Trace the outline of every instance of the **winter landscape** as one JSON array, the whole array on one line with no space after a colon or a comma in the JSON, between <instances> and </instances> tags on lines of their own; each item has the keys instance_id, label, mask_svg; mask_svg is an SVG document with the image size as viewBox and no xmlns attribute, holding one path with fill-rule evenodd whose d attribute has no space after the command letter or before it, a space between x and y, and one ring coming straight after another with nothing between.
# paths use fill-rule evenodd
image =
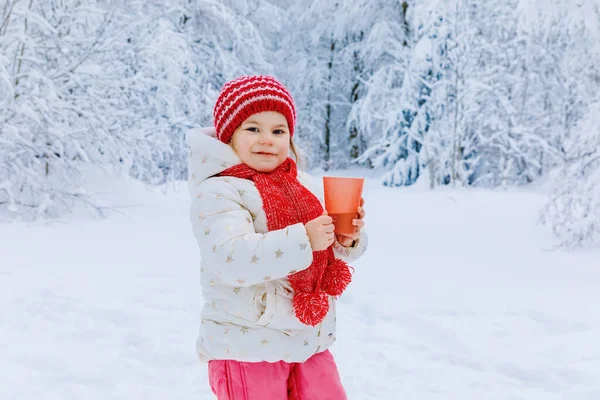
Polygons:
<instances>
[{"instance_id":1,"label":"winter landscape","mask_svg":"<svg viewBox=\"0 0 600 400\"><path fill-rule=\"evenodd\" d=\"M468 399L595 400L600 398L600 311L599 248L569 252L553 250L554 240L547 231L536 226L537 213L546 198L535 191L429 190L425 188L393 189L383 187L371 176L365 191L370 250L355 265L354 283L341 298L338 311L338 339L333 348L350 399ZM2 315L0 331L2 343L0 399L153 399L176 398L214 399L207 383L206 367L194 355L201 299L198 250L189 226L187 189L182 185L172 186L167 195L148 191L127 181L106 180L99 176L93 179L106 204L118 206L121 214L102 220L79 219L42 224L17 223L0 226L2 249Z\"/></svg>"},{"instance_id":2,"label":"winter landscape","mask_svg":"<svg viewBox=\"0 0 600 400\"><path fill-rule=\"evenodd\" d=\"M353 284L339 300L337 341L332 350L350 400L408 399L600 400L600 2L596 0L454 0L329 2L320 0L280 1L74 1L0 0L0 383L0 399L215 399L208 384L206 367L194 353L202 301L199 248L191 231L185 136L188 129L212 124L212 106L223 82L243 74L273 74L291 89L298 107L298 139L304 168L316 176L364 176L369 251L356 263Z\"/></svg>"}]
</instances>

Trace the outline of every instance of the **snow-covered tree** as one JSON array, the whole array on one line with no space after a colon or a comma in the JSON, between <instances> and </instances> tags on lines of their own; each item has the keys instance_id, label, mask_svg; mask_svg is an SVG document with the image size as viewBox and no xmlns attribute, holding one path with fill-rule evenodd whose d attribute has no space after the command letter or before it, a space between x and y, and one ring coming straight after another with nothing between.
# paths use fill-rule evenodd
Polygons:
<instances>
[{"instance_id":1,"label":"snow-covered tree","mask_svg":"<svg viewBox=\"0 0 600 400\"><path fill-rule=\"evenodd\" d=\"M383 68L399 71L400 84L395 86L388 74L373 74L367 85L367 94L361 103L361 121L371 121L379 115L384 124L376 127L367 122L360 125L363 130L378 130L382 135L361 157L389 170L384 180L387 185L410 185L427 169L431 186L442 184L478 185L490 187L529 183L535 180L556 161L559 152L548 129L551 112L544 111L544 98L552 88L544 88L552 58L537 42L528 41L519 24L518 1L455 0L451 2L432 0L416 5L409 24L413 30L413 43L406 67L400 62L389 62Z\"/></svg>"},{"instance_id":2,"label":"snow-covered tree","mask_svg":"<svg viewBox=\"0 0 600 400\"><path fill-rule=\"evenodd\" d=\"M596 210L596 119L600 90L600 8L596 2L567 3L556 0L430 0L333 2L322 0L198 0L150 1L6 0L0 4L0 218L30 218L62 215L79 202L93 206L93 198L81 189L87 166L111 168L153 185L186 178L185 131L191 127L211 124L213 104L223 83L242 74L271 74L280 78L293 94L298 109L297 136L307 168L345 168L354 163L386 170L383 183L392 186L410 185L425 178L432 188L443 184L490 187L525 185L561 170L551 202L544 213L562 239L576 244L591 236L598 224L591 216Z\"/></svg>"},{"instance_id":3,"label":"snow-covered tree","mask_svg":"<svg viewBox=\"0 0 600 400\"><path fill-rule=\"evenodd\" d=\"M317 0L302 0L291 5L286 16L287 20L294 15L294 28L286 31L279 37L282 43L281 50L278 54L276 66L278 72L283 78L295 98L298 117L298 142L304 151L306 162L312 168L320 167L326 169L330 167L331 155L331 139L337 137L336 132L332 130L332 108L337 94L334 82L335 74L334 67L338 60L339 46L333 30L336 26L331 21L342 9L337 2L325 2Z\"/></svg>"},{"instance_id":4,"label":"snow-covered tree","mask_svg":"<svg viewBox=\"0 0 600 400\"><path fill-rule=\"evenodd\" d=\"M551 173L553 189L548 202L542 211L542 221L551 225L562 246L573 248L597 240L600 230L600 90L600 44L597 39L600 34L600 7L589 2L573 7L567 7L563 4L555 4L554 13L535 16L536 27L535 39L542 43L555 60L552 71L554 90L548 91L545 103L552 116L548 128L550 140L560 150L561 158L556 173Z\"/></svg>"},{"instance_id":5,"label":"snow-covered tree","mask_svg":"<svg viewBox=\"0 0 600 400\"><path fill-rule=\"evenodd\" d=\"M450 33L449 25L451 21L444 8L434 2L428 5L415 4L412 8L408 3L403 3L402 22L395 31L389 30L383 35L377 31L371 31L371 49L376 49L382 56L369 64L376 66L366 85L366 94L356 105L350 118L360 123L360 128L370 133L370 148L364 152L359 159L388 170L384 177L383 184L393 186L412 185L428 167L430 183L441 180L436 176L444 176L448 179L449 169L438 167L444 164L449 167L448 145L450 134L448 116L454 101L450 88L454 75L449 64L449 52L453 37Z\"/></svg>"},{"instance_id":6,"label":"snow-covered tree","mask_svg":"<svg viewBox=\"0 0 600 400\"><path fill-rule=\"evenodd\" d=\"M393 48L384 49L385 42L395 47L394 36L389 36L390 30L395 34L398 22L402 22L403 9L407 2L380 2L376 3L359 0L350 3L330 2L319 0L305 0L297 3L290 13L296 22L296 29L281 38L288 45L282 46L285 63L278 68L287 78L298 102L300 140L309 151L311 166L325 168L345 168L366 149L369 139L366 135L368 131L359 128L356 118L348 118L365 94L365 82L377 67L378 59L388 57L395 52ZM375 36L384 37L380 43L368 37L373 30Z\"/></svg>"},{"instance_id":7,"label":"snow-covered tree","mask_svg":"<svg viewBox=\"0 0 600 400\"><path fill-rule=\"evenodd\" d=\"M254 46L261 46L256 28L225 3L214 1L202 1L192 4L183 0L165 5L159 2L101 2L14 0L1 6L0 53L0 79L2 87L0 94L0 213L11 218L35 218L39 216L57 216L69 211L77 201L92 205L92 200L81 188L83 168L90 165L109 166L149 183L155 184L185 177L186 155L183 138L186 129L199 123L208 123L217 91L224 81L246 71L264 69L268 64Z\"/></svg>"},{"instance_id":8,"label":"snow-covered tree","mask_svg":"<svg viewBox=\"0 0 600 400\"><path fill-rule=\"evenodd\" d=\"M576 127L576 133L564 141L564 147L566 158L558 176L550 200L544 209L542 220L552 226L554 232L563 245L572 248L586 243L590 243L600 235L600 101L590 106L589 111Z\"/></svg>"}]
</instances>

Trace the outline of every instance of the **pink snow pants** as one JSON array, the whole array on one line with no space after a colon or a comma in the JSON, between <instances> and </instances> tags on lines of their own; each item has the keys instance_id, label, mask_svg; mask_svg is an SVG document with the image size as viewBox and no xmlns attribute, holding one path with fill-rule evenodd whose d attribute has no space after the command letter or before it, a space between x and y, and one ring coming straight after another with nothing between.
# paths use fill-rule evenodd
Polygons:
<instances>
[{"instance_id":1,"label":"pink snow pants","mask_svg":"<svg viewBox=\"0 0 600 400\"><path fill-rule=\"evenodd\" d=\"M211 389L217 396L218 400L347 400L346 394L341 382L335 362L330 352L326 350L313 356L303 363L289 363L282 361L274 363L263 362L255 363L226 360L220 360L210 361L208 366Z\"/></svg>"}]
</instances>

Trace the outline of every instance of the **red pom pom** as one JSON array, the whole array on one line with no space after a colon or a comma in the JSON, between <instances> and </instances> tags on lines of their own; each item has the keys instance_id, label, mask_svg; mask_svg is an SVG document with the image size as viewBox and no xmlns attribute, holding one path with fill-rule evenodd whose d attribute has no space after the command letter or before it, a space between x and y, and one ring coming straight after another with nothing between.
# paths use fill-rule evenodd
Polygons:
<instances>
[{"instance_id":1,"label":"red pom pom","mask_svg":"<svg viewBox=\"0 0 600 400\"><path fill-rule=\"evenodd\" d=\"M293 305L295 310L295 314L299 321L306 325L315 326L319 324L326 316L329 310L329 300L327 294L323 292L314 292L312 293L295 293L293 300Z\"/></svg>"},{"instance_id":2,"label":"red pom pom","mask_svg":"<svg viewBox=\"0 0 600 400\"><path fill-rule=\"evenodd\" d=\"M326 269L322 279L321 288L327 293L332 296L340 296L352 280L352 275L350 271L350 266L344 261L336 258Z\"/></svg>"}]
</instances>

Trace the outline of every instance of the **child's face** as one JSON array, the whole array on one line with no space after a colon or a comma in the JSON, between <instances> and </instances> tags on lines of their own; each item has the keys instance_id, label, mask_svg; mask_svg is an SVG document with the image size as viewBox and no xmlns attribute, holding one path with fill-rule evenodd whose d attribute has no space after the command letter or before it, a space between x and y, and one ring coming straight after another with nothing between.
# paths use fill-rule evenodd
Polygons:
<instances>
[{"instance_id":1,"label":"child's face","mask_svg":"<svg viewBox=\"0 0 600 400\"><path fill-rule=\"evenodd\" d=\"M282 114L270 111L254 114L249 117L237 128L232 137L230 144L244 163L255 170L261 172L269 172L275 169L286 160L289 154L290 144L290 137L289 130L286 118Z\"/></svg>"}]
</instances>

